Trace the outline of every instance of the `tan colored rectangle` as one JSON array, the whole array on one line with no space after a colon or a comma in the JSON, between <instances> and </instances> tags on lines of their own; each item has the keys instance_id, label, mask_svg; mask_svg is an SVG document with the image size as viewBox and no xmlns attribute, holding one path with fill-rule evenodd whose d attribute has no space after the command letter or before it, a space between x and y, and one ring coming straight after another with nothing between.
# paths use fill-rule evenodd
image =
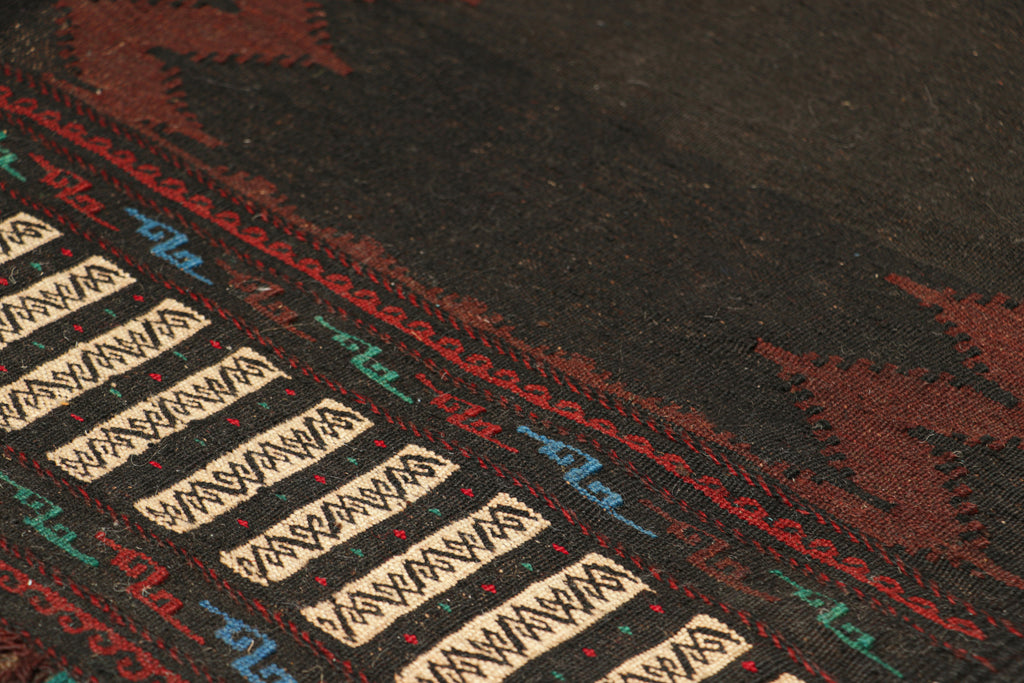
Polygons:
<instances>
[{"instance_id":1,"label":"tan colored rectangle","mask_svg":"<svg viewBox=\"0 0 1024 683\"><path fill-rule=\"evenodd\" d=\"M415 660L396 676L397 683L501 681L535 658L583 632L641 592L649 589L633 574L608 558L592 553L556 574L537 582L496 608L476 617Z\"/></svg>"},{"instance_id":2,"label":"tan colored rectangle","mask_svg":"<svg viewBox=\"0 0 1024 683\"><path fill-rule=\"evenodd\" d=\"M473 514L448 525L335 593L332 598L301 610L305 618L340 641L353 647L364 645L402 616L413 611L431 599L447 591L491 561L520 546L548 527L550 523L527 506L505 493L499 493L485 506Z\"/></svg>"},{"instance_id":3,"label":"tan colored rectangle","mask_svg":"<svg viewBox=\"0 0 1024 683\"><path fill-rule=\"evenodd\" d=\"M133 456L141 454L154 443L183 430L188 424L208 417L261 388L276 378L287 376L250 348L240 348L216 363L184 379L170 388L131 407L50 453L46 456L67 473L82 481L91 482L116 468Z\"/></svg>"},{"instance_id":4,"label":"tan colored rectangle","mask_svg":"<svg viewBox=\"0 0 1024 683\"><path fill-rule=\"evenodd\" d=\"M312 560L325 554L338 545L377 524L397 514L442 483L459 467L425 448L409 445L372 470L298 510L259 536L233 550L220 553L220 558L225 565L251 581L265 585L288 578Z\"/></svg>"},{"instance_id":5,"label":"tan colored rectangle","mask_svg":"<svg viewBox=\"0 0 1024 683\"><path fill-rule=\"evenodd\" d=\"M158 356L209 324L209 320L175 300L167 299L145 313L89 341L79 344L59 357L38 366L11 384L0 388L0 428L12 431L23 428L56 408L113 378Z\"/></svg>"},{"instance_id":6,"label":"tan colored rectangle","mask_svg":"<svg viewBox=\"0 0 1024 683\"><path fill-rule=\"evenodd\" d=\"M723 623L708 615L702 614L695 616L675 635L656 646L626 661L604 677L597 683L672 683L680 680L701 681L717 673L752 647L738 634Z\"/></svg>"},{"instance_id":7,"label":"tan colored rectangle","mask_svg":"<svg viewBox=\"0 0 1024 683\"><path fill-rule=\"evenodd\" d=\"M12 260L62 235L60 232L48 224L26 213L22 212L0 222L0 264Z\"/></svg>"},{"instance_id":8,"label":"tan colored rectangle","mask_svg":"<svg viewBox=\"0 0 1024 683\"><path fill-rule=\"evenodd\" d=\"M143 515L171 531L184 532L194 530L256 495L260 488L270 486L318 462L371 427L372 423L360 414L331 399L325 399L315 406L267 430L156 495L137 501L134 507Z\"/></svg>"},{"instance_id":9,"label":"tan colored rectangle","mask_svg":"<svg viewBox=\"0 0 1024 683\"><path fill-rule=\"evenodd\" d=\"M16 293L0 299L0 350L15 341L23 338L46 325L97 301L136 281L115 265L100 256L93 256L71 268L43 279Z\"/></svg>"}]
</instances>

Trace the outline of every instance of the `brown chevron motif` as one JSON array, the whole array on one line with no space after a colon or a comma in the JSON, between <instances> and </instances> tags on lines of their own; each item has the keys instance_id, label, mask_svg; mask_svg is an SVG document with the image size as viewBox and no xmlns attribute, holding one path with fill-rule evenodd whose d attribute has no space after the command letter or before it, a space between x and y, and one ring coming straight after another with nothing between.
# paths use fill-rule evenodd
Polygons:
<instances>
[{"instance_id":1,"label":"brown chevron motif","mask_svg":"<svg viewBox=\"0 0 1024 683\"><path fill-rule=\"evenodd\" d=\"M525 543L549 526L548 522L508 494L499 494L481 510L448 526L338 591L331 599L302 610L304 618L349 645L365 644L401 616L446 591L487 563Z\"/></svg>"},{"instance_id":2,"label":"brown chevron motif","mask_svg":"<svg viewBox=\"0 0 1024 683\"><path fill-rule=\"evenodd\" d=\"M168 69L152 50L163 47L196 60L210 59L219 62L231 60L243 63L253 60L263 64L319 66L342 76L351 69L325 45L327 37L321 11L312 3L301 0L238 0L236 12L229 12L192 0L185 2L136 0L127 2L112 0L62 0L58 6L66 10L63 32L68 58L83 84L89 87L75 87L76 93L100 109L121 120L167 133L180 133L210 146L221 143L205 132L193 113L188 110L175 69Z\"/></svg>"},{"instance_id":3,"label":"brown chevron motif","mask_svg":"<svg viewBox=\"0 0 1024 683\"><path fill-rule=\"evenodd\" d=\"M164 134L179 133L209 146L221 145L221 141L207 133L187 105L177 70L168 68L153 51L160 47L199 61L209 59L221 63L231 60L241 63L317 66L344 77L352 69L330 50L322 8L308 0L236 0L237 11L229 12L196 0L161 0L155 3L144 0L60 0L57 6L67 11L62 21L66 58L84 86L70 85L77 95L115 118ZM475 5L480 0L463 0L468 4Z\"/></svg>"},{"instance_id":4,"label":"brown chevron motif","mask_svg":"<svg viewBox=\"0 0 1024 683\"><path fill-rule=\"evenodd\" d=\"M24 212L5 218L0 224L0 263L4 263L28 252L60 236L60 232L47 223Z\"/></svg>"},{"instance_id":5,"label":"brown chevron motif","mask_svg":"<svg viewBox=\"0 0 1024 683\"><path fill-rule=\"evenodd\" d=\"M257 494L260 488L269 486L320 461L332 451L344 445L372 426L371 422L361 415L334 401L325 400L310 409L266 431L156 495L136 502L135 508L142 514L165 528L180 532L189 531L210 521Z\"/></svg>"},{"instance_id":6,"label":"brown chevron motif","mask_svg":"<svg viewBox=\"0 0 1024 683\"><path fill-rule=\"evenodd\" d=\"M234 549L221 552L221 562L251 581L265 585L288 578L314 559L372 526L402 512L408 504L422 497L441 484L458 469L457 465L423 448L409 445L369 472L349 482L298 510L263 533Z\"/></svg>"},{"instance_id":7,"label":"brown chevron motif","mask_svg":"<svg viewBox=\"0 0 1024 683\"><path fill-rule=\"evenodd\" d=\"M998 296L985 303L976 295L958 298L953 290L938 291L896 274L886 279L927 306L937 307L936 320L947 325L946 333L956 339L956 349L967 354L964 362L1012 394L1017 401L1009 407L966 385L956 386L949 374L919 369L903 372L893 365L877 366L865 358L849 364L837 357L821 358L813 353L798 356L763 340L756 347L757 352L780 366L780 376L792 382L792 387L824 447L821 452L827 465L840 471L853 485L884 504L871 504L854 492L815 478L815 472L778 464L770 471L786 479L796 491L887 545L973 567L975 571L1017 588L1024 588L1024 579L998 566L986 553L988 542L985 525L974 518L980 508L971 500L972 488L963 481L970 470L957 450L929 442L936 436L953 437L966 447L984 441L993 454L1024 434L1024 326L1024 309L1007 307L1005 297Z\"/></svg>"},{"instance_id":8,"label":"brown chevron motif","mask_svg":"<svg viewBox=\"0 0 1024 683\"><path fill-rule=\"evenodd\" d=\"M597 683L669 683L676 680L699 681L713 676L738 657L750 649L750 645L738 634L721 622L707 615L702 614L694 617L675 635L661 644L623 663Z\"/></svg>"},{"instance_id":9,"label":"brown chevron motif","mask_svg":"<svg viewBox=\"0 0 1024 683\"><path fill-rule=\"evenodd\" d=\"M13 383L0 388L0 428L14 430L23 428L69 401L100 385L107 380L142 364L174 346L208 324L209 320L174 300L167 299L142 315L37 367Z\"/></svg>"},{"instance_id":10,"label":"brown chevron motif","mask_svg":"<svg viewBox=\"0 0 1024 683\"><path fill-rule=\"evenodd\" d=\"M1019 683L1024 680L1024 223L1020 93L1024 87L1024 19L1005 3L548 2L535 0L0 0L0 230L0 682L398 683Z\"/></svg>"}]
</instances>

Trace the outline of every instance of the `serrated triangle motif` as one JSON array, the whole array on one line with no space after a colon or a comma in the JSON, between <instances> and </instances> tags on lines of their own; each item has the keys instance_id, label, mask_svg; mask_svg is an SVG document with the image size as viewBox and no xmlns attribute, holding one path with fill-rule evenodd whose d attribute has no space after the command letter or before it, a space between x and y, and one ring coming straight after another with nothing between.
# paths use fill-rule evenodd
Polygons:
<instances>
[{"instance_id":1,"label":"serrated triangle motif","mask_svg":"<svg viewBox=\"0 0 1024 683\"><path fill-rule=\"evenodd\" d=\"M1005 405L968 385L957 385L949 373L934 373L924 369L902 370L893 365L879 366L864 358L851 363L837 357L823 359L813 353L797 355L761 339L755 351L780 366L779 376L792 382L792 389L823 447L820 452L826 462L816 472L782 463L767 469L811 501L889 547L897 547L932 560L943 558L955 566L967 564L980 574L1024 590L1024 579L994 563L985 550L990 544L985 524L976 518L979 511L966 478L969 472L960 451L939 443L934 437L950 437L967 447L983 444L995 451L1024 436L1024 404ZM998 296L983 304L977 295L957 299L953 290L936 291L900 275L890 275L886 280L918 299L922 305L939 307L935 320L947 324L947 333L955 338L958 351L969 352L963 363L1020 399L1024 394L1024 310L1006 306L1006 297ZM827 478L843 477L850 486L840 486Z\"/></svg>"}]
</instances>

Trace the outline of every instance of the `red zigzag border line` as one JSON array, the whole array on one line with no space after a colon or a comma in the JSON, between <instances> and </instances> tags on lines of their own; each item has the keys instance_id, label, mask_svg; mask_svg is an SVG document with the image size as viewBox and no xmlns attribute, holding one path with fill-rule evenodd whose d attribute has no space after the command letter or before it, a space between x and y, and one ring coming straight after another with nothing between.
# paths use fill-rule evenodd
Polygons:
<instances>
[{"instance_id":1,"label":"red zigzag border line","mask_svg":"<svg viewBox=\"0 0 1024 683\"><path fill-rule=\"evenodd\" d=\"M168 646L161 638L155 638L144 627L138 626L132 618L124 614L100 595L63 575L63 573L53 568L49 568L29 550L20 548L0 533L0 549L24 562L38 574L60 587L65 587L78 597L88 599L89 603L109 616L110 620L118 626L126 627L134 634L165 652L178 664L184 664L183 658L194 673L202 676L210 683L222 683L223 679L215 679L204 664L198 663L191 657L172 646ZM66 665L67 660L62 658Z\"/></svg>"},{"instance_id":2,"label":"red zigzag border line","mask_svg":"<svg viewBox=\"0 0 1024 683\"><path fill-rule=\"evenodd\" d=\"M811 674L820 676L827 681L836 681L826 670L806 658L800 650L786 643L784 637L772 631L746 611L733 608L675 580L672 576L662 573L642 558L631 554L620 544L612 545L608 538L591 530L579 521L574 513L561 505L557 499L547 495L542 487L531 484L528 480L457 443L392 415L369 399L317 374L314 370L272 343L239 318L232 315L208 298L181 287L165 279L120 251L78 227L75 223L45 206L35 203L0 181L0 187L23 205L61 223L66 229L98 246L156 282L183 295L215 312L249 337L272 351L276 356L315 381L369 409L397 427L477 462L482 467L526 490L559 513L585 536L592 536L602 547L611 548L620 558L628 560L639 569L648 571L657 580L666 584L674 591L682 591L685 596L734 615ZM55 474L36 460L6 444L5 448L25 469L54 482L142 536L174 550L202 572L205 578L243 604L252 613L257 613L269 623L276 625L314 653L350 675L357 675L362 683L369 683L364 672L356 670L350 661L341 659L324 645L277 612L272 613L257 600L249 598L222 579L198 558L169 540L155 534L91 495L84 489ZM990 669L992 665L986 660L948 646L952 653L962 659L969 656Z\"/></svg>"},{"instance_id":3,"label":"red zigzag border line","mask_svg":"<svg viewBox=\"0 0 1024 683\"><path fill-rule=\"evenodd\" d=\"M124 183L46 138L27 129L22 121L14 120L28 134L73 162L88 169L125 193L141 204L151 207L181 223L188 226L198 235L205 238L216 247L229 250L239 258L264 273L270 272L273 276L313 296L317 303L338 314L348 317L348 313L306 289L302 281L292 280L257 261L253 260L249 255L235 250L224 242L208 235L202 227L183 216L132 191ZM685 444L695 453L705 455L716 464L725 468L733 477L742 477L749 486L763 490L770 496L778 496L779 500L791 507L808 515L813 514L818 523L841 534L843 530L836 522L826 519L821 513L809 511L805 508L790 501L786 494L777 490L773 492L761 476L756 483L743 467L735 467L722 455L717 456L705 448L699 449L684 435ZM634 464L627 460L622 460L614 450L606 451L593 440L579 434L576 439L583 441L592 441L599 452L608 454L615 463L625 467L630 475L641 479L649 489L653 484L652 480L639 472ZM863 543L866 548L889 564L898 567L902 573L906 573L906 568L902 560L897 556L894 562L882 548L873 548L863 535L857 537L846 531L853 541ZM661 457L654 455L655 460L677 476L683 476L676 467L681 463L686 470L684 461L673 455ZM849 588L853 593L865 597L859 590L840 581L835 583L843 589ZM663 489L660 495L682 506L686 504L672 498L667 489ZM529 412L529 418L547 425L548 421L543 421L535 413ZM932 582L930 590L938 597L943 597L937 586ZM914 569L914 578L921 587L926 587L919 574ZM761 545L754 541L745 541L756 546L761 552L765 552ZM965 603L967 611L974 614L979 612ZM512 406L521 413L525 410L516 403ZM469 383L475 393L480 393L475 384ZM374 328L369 328L380 337L385 336ZM957 605L958 599L947 597L952 603ZM982 658L974 657L986 665L991 666ZM908 606L917 606L905 601L898 601ZM924 632L918 625L912 624L917 631ZM987 615L990 623L997 624L991 617ZM956 649L946 643L947 648ZM733 532L743 535L737 529ZM499 400L504 404L507 399ZM419 356L412 351L415 358ZM425 363L429 369L430 364Z\"/></svg>"},{"instance_id":4,"label":"red zigzag border line","mask_svg":"<svg viewBox=\"0 0 1024 683\"><path fill-rule=\"evenodd\" d=\"M873 548L867 538L860 534L841 526L818 511L796 504L789 500L789 496L778 485L773 492L763 477L759 476L756 483L741 465L738 469L730 464L727 460L723 463L712 453L705 448L696 448L688 437L676 435L669 430L664 430L664 434L673 440L681 440L695 453L705 455L717 464L726 468L732 476L741 476L751 488L760 488L772 497L776 497L785 504L813 517L821 525L834 529L836 533L844 534L856 542L863 543L867 549L886 562L899 568L901 572L906 573L907 569L904 560L894 553L894 560L881 548ZM52 92L43 84L38 83L30 76L26 77L18 71L9 67L4 67L4 70L10 72L20 81L25 82L59 101L63 100L66 106L72 106L73 102L76 110L108 127L118 134L122 134L116 124L109 123L81 104L73 101L68 95L59 91ZM954 604L962 604L968 612L973 614L980 613L984 615L990 624L1001 626L1011 633L1020 636L1021 632L1008 622L997 622L993 617L975 608L969 604L950 595L943 595L935 583L931 582L926 586L919 573L913 569L912 576L919 586L930 589L937 597L945 597ZM316 241L286 225L283 230L300 241L309 242L311 247L327 254L332 260L336 260L358 273L363 275L363 271L358 264L350 264L343 258L335 255ZM454 319L447 319L437 311L432 311L429 306L418 302L411 296L407 296L399 290L392 290L388 284L380 282L373 272L368 272L367 276L373 281L418 307L423 307L441 319L450 322L457 330L458 327ZM255 217L266 218L265 214L257 215L254 209L244 201L215 186L211 181L192 171L186 170L187 175L199 178L210 187L237 205L243 206ZM682 476L677 470L673 461L680 460L675 456L661 457L648 453L644 450L635 448L655 459L670 471L678 476ZM177 169L182 167L181 162L170 157L165 153L159 150L155 150L148 144L139 142L144 147L161 158L170 158ZM529 368L529 364L525 359L519 360L512 352L506 352L498 346L494 346L498 351L504 353L517 362L521 362ZM648 421L645 425L659 434L657 427L653 421ZM136 140L139 138L129 135L125 135L129 140ZM477 338L468 328L466 332L473 338ZM913 608L912 604L905 601L898 601ZM95 172L97 170L89 164L84 164ZM632 442L625 440L626 445L633 446ZM185 221L189 225L198 230L195 225ZM108 174L100 172L105 177L110 178ZM578 391L575 387L569 384L572 389ZM639 419L635 413L633 419ZM925 616L920 610L914 610ZM631 474L637 474L631 469ZM78 163L85 163L78 159ZM486 346L488 341L483 340ZM547 375L541 369L541 373ZM619 410L623 411L620 405ZM62 151L67 154L67 150Z\"/></svg>"}]
</instances>

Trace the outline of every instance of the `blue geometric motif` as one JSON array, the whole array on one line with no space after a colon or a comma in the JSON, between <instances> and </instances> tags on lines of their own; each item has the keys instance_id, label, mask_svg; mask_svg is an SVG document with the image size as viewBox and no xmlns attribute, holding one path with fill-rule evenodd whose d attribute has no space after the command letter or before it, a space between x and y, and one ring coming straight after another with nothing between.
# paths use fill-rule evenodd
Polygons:
<instances>
[{"instance_id":1,"label":"blue geometric motif","mask_svg":"<svg viewBox=\"0 0 1024 683\"><path fill-rule=\"evenodd\" d=\"M188 242L188 237L184 234L168 225L148 217L132 208L125 208L126 212L143 223L136 231L151 241L160 243L151 249L151 253L171 264L195 278L207 284L213 284L211 280L193 271L204 262L201 257L183 249L176 249Z\"/></svg>"}]
</instances>

